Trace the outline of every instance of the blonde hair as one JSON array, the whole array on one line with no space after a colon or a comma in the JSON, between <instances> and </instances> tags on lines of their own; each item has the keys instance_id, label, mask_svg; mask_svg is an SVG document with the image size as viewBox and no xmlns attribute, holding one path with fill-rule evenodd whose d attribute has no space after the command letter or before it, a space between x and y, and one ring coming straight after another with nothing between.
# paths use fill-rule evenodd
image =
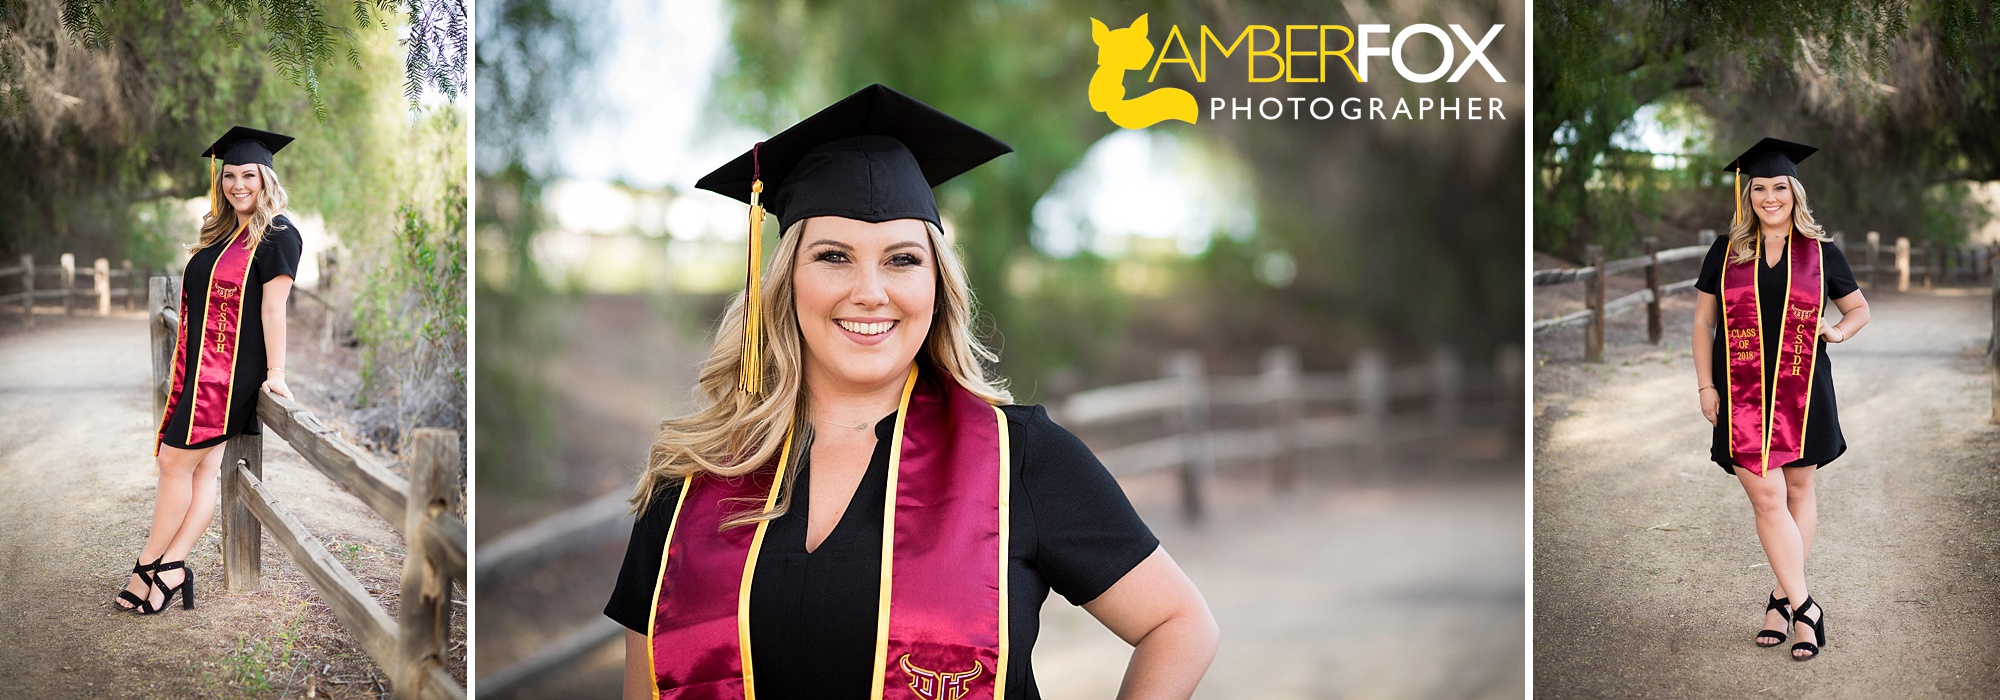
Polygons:
<instances>
[{"instance_id":1,"label":"blonde hair","mask_svg":"<svg viewBox=\"0 0 2000 700\"><path fill-rule=\"evenodd\" d=\"M288 208L289 198L275 172L270 167L255 163L262 185L249 218L248 246L253 248L260 243L266 229ZM235 209L225 201L220 201L219 212L204 214L198 242L188 247L191 251L226 242L240 226L239 216ZM219 168L213 177L211 192L219 195L224 171Z\"/></svg>"},{"instance_id":2,"label":"blonde hair","mask_svg":"<svg viewBox=\"0 0 2000 700\"><path fill-rule=\"evenodd\" d=\"M723 315L712 349L699 374L698 391L708 404L692 414L664 421L650 451L649 458L633 500L635 514L643 514L663 488L698 472L729 478L756 471L776 458L788 433L797 425L790 465L795 467L810 448L812 437L808 395L803 373L804 342L795 309L794 266L806 223L804 219L790 226L781 237L763 275L765 395L751 397L738 389L743 339L743 295L737 295ZM988 376L988 366L999 358L973 334L975 303L961 259L937 226L925 221L936 264L937 292L933 319L917 361L944 372L964 388L992 405L1009 405L1013 400L1000 379ZM721 524L724 529L777 518L787 511L797 469L789 467L776 504L768 515L751 508Z\"/></svg>"},{"instance_id":3,"label":"blonde hair","mask_svg":"<svg viewBox=\"0 0 2000 700\"><path fill-rule=\"evenodd\" d=\"M1754 214L1733 221L1730 230L1731 263L1740 264L1754 260L1757 256L1757 245L1762 223ZM1817 221L1808 204L1806 191L1796 177L1785 175L1793 193L1792 229L1813 240L1826 241L1832 238ZM1754 209L1751 201L1750 188L1745 186L1739 194L1739 207L1744 211L1748 212Z\"/></svg>"}]
</instances>

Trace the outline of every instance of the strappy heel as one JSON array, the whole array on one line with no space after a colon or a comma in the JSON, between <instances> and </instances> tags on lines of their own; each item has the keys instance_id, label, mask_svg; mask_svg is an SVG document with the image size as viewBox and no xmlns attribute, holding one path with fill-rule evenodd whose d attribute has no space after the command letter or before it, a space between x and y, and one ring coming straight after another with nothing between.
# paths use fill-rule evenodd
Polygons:
<instances>
[{"instance_id":1,"label":"strappy heel","mask_svg":"<svg viewBox=\"0 0 2000 700\"><path fill-rule=\"evenodd\" d=\"M156 614L168 608L176 594L181 594L183 609L191 609L195 608L192 570L185 568L185 561L175 561L155 565L153 580L156 587L163 592L162 600L156 608L148 600L146 606L140 610L140 614ZM184 571L184 579L178 586L167 586L159 581L160 573L176 569Z\"/></svg>"},{"instance_id":2,"label":"strappy heel","mask_svg":"<svg viewBox=\"0 0 2000 700\"><path fill-rule=\"evenodd\" d=\"M114 607L127 612L141 610L147 602L156 583L151 575L161 560L157 560L152 564L143 564L141 560L135 560L135 565L131 572L139 577L141 581L146 584L146 592L143 597L133 594L128 587L120 590L118 594L114 599ZM131 603L130 607L116 604L121 601Z\"/></svg>"},{"instance_id":3,"label":"strappy heel","mask_svg":"<svg viewBox=\"0 0 2000 700\"><path fill-rule=\"evenodd\" d=\"M1805 624L1814 631L1815 642L1797 642L1792 645L1794 661L1803 661L1816 658L1822 646L1827 644L1824 609L1809 596L1794 610L1792 622ZM1818 620L1805 617L1807 610L1819 608ZM1800 650L1811 652L1802 656L1795 654Z\"/></svg>"},{"instance_id":4,"label":"strappy heel","mask_svg":"<svg viewBox=\"0 0 2000 700\"><path fill-rule=\"evenodd\" d=\"M1764 629L1757 633L1754 638L1757 646L1766 648L1778 646L1788 638L1786 632L1778 630ZM1782 616L1788 629L1792 620L1792 613L1789 607L1788 598L1779 598L1772 594L1765 610L1769 612L1775 610Z\"/></svg>"}]
</instances>

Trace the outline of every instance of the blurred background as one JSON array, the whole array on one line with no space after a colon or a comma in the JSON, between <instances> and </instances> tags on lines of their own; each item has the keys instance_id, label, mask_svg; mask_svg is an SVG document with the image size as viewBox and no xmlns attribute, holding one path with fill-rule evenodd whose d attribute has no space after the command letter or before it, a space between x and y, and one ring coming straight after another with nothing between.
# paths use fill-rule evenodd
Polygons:
<instances>
[{"instance_id":1,"label":"blurred background","mask_svg":"<svg viewBox=\"0 0 2000 700\"><path fill-rule=\"evenodd\" d=\"M1094 448L1212 603L1225 641L1199 697L1520 697L1523 687L1522 268L1525 7L1520 2L885 2L851 6L742 0L498 0L478 6L476 178L478 685L481 697L604 697L618 692L622 629L600 616L630 533L625 502L660 420L691 411L693 375L723 307L742 284L743 206L691 183L756 142L862 86L881 81L1001 138L1017 151L938 189L948 235L964 251L983 316L979 326L1020 402L1045 404ZM1460 83L1403 81L1377 58L1372 81L1300 82L1246 83L1244 61L1213 54L1206 84L1169 65L1156 83L1189 89L1204 106L1202 121L1123 131L1089 107L1085 87L1097 65L1089 18L1122 28L1147 12L1156 47L1176 24L1192 44L1204 24L1227 41L1248 25L1463 24L1473 36L1506 25L1485 53L1506 82L1474 69ZM1130 649L1076 607L1050 603L1033 662L1047 698L1113 695ZM1502 118L1471 120L1214 120L1208 97L1502 99ZM1444 60L1435 41L1410 41L1404 60L1421 71ZM1128 95L1146 91L1143 75L1127 74Z\"/></svg>"}]
</instances>

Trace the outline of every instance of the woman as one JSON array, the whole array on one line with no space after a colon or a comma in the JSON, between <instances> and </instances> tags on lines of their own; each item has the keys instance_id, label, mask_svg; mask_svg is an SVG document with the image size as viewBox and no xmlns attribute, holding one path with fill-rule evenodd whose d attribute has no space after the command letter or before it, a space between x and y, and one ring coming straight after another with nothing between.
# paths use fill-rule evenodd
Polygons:
<instances>
[{"instance_id":1,"label":"woman","mask_svg":"<svg viewBox=\"0 0 2000 700\"><path fill-rule=\"evenodd\" d=\"M272 155L293 140L290 136L235 126L202 155L223 161L211 182L211 207L183 276L180 323L172 382L155 449L159 478L152 528L127 585L113 605L146 614L162 612L178 594L184 609L194 608L194 581L184 561L210 523L217 505L217 481L225 442L235 435L261 433L255 414L258 390L291 398L284 379L286 303L303 246L297 228L283 215L289 200L272 167Z\"/></svg>"},{"instance_id":2,"label":"woman","mask_svg":"<svg viewBox=\"0 0 2000 700\"><path fill-rule=\"evenodd\" d=\"M1738 195L1738 214L1728 237L1714 242L1695 286L1698 291L1692 346L1702 415L1714 425L1711 457L1723 470L1736 476L1753 504L1757 533L1778 582L1766 606L1764 628L1754 636L1759 647L1783 644L1787 625L1794 631L1793 660L1815 659L1827 639L1825 612L1809 594L1803 567L1817 527L1814 473L1845 452L1825 343L1845 342L1869 322L1868 306L1842 253L1814 218L1795 166L1818 149L1767 137L1727 167L1749 183ZM1829 323L1822 315L1828 298L1842 315L1838 323ZM1719 320L1726 333L1714 333Z\"/></svg>"},{"instance_id":3,"label":"woman","mask_svg":"<svg viewBox=\"0 0 2000 700\"><path fill-rule=\"evenodd\" d=\"M1186 698L1216 651L1217 630L1201 596L1140 520L1113 479L1083 445L1036 406L1015 406L982 368L995 358L972 337L972 299L957 254L943 236L930 187L1012 149L902 94L877 84L815 114L696 184L752 203L754 242L766 179L782 233L767 278L754 283L726 318L700 380L708 407L664 425L635 501L639 519L607 615L628 626L625 697L919 698L1038 698L1029 662L1041 605L1051 589L1080 605L1134 647L1123 696Z\"/></svg>"}]
</instances>

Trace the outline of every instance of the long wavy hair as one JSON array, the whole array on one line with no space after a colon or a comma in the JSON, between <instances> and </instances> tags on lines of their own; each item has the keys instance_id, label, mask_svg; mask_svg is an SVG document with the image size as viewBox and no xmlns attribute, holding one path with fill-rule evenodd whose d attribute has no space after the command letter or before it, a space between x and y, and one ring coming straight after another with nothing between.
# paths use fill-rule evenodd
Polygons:
<instances>
[{"instance_id":1,"label":"long wavy hair","mask_svg":"<svg viewBox=\"0 0 2000 700\"><path fill-rule=\"evenodd\" d=\"M812 435L807 386L803 374L805 345L796 314L794 278L795 259L807 221L802 220L789 227L780 239L763 275L764 327L763 363L765 395L752 397L737 389L743 340L743 295L739 294L724 313L713 346L700 371L697 389L706 406L689 415L664 421L650 451L648 462L632 501L634 513L643 514L664 488L698 472L728 478L750 473L776 460L788 433L795 433L790 466L810 451ZM999 358L974 335L975 303L961 259L938 227L925 222L938 276L934 315L918 360L951 376L961 386L994 406L1013 403L1002 379L989 375L989 366ZM777 518L787 511L798 469L789 467L774 508L762 515L761 504L721 523L724 529Z\"/></svg>"},{"instance_id":2,"label":"long wavy hair","mask_svg":"<svg viewBox=\"0 0 2000 700\"><path fill-rule=\"evenodd\" d=\"M1753 212L1754 208L1751 199L1751 188L1745 186L1739 194L1739 207L1749 215L1733 221L1730 230L1731 263L1740 264L1754 260L1757 256L1757 242L1761 229L1761 222ZM1817 221L1808 204L1807 194L1800 181L1796 177L1785 175L1793 193L1792 228L1810 239L1825 241L1832 238Z\"/></svg>"},{"instance_id":3,"label":"long wavy hair","mask_svg":"<svg viewBox=\"0 0 2000 700\"><path fill-rule=\"evenodd\" d=\"M279 215L286 212L289 202L288 196L275 172L268 166L255 164L262 185L249 218L248 245L253 248L260 243L266 230ZM228 202L218 199L220 212L204 214L198 242L189 246L188 250L198 250L227 241L241 224L239 214ZM211 192L220 197L223 170L218 169L211 182Z\"/></svg>"}]
</instances>

